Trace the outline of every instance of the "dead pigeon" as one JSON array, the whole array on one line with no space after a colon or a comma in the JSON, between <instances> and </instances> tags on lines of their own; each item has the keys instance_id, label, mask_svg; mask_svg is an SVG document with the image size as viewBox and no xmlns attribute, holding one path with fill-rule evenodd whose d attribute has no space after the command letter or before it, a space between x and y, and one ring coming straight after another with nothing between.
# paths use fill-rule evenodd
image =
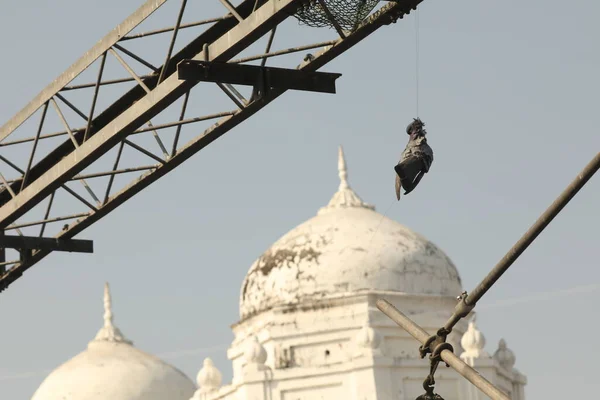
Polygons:
<instances>
[{"instance_id":1,"label":"dead pigeon","mask_svg":"<svg viewBox=\"0 0 600 400\"><path fill-rule=\"evenodd\" d=\"M396 178L395 187L397 199L400 200L401 188L405 189L404 196L414 190L422 178L424 174L428 172L433 161L433 151L427 142L426 133L424 128L425 124L421 120L417 118L407 126L406 131L410 138L408 143L402 154L399 162L394 168L396 172Z\"/></svg>"}]
</instances>

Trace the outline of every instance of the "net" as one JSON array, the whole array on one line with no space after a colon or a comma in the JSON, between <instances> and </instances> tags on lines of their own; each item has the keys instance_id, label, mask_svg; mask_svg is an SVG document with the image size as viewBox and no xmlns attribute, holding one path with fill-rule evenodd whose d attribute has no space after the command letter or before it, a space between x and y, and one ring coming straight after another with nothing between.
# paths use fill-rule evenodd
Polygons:
<instances>
[{"instance_id":1,"label":"net","mask_svg":"<svg viewBox=\"0 0 600 400\"><path fill-rule=\"evenodd\" d=\"M380 0L305 0L295 16L302 24L313 27L335 27L334 21L342 30L349 31L355 30L358 26L371 12L376 7ZM322 4L325 4L325 10Z\"/></svg>"}]
</instances>

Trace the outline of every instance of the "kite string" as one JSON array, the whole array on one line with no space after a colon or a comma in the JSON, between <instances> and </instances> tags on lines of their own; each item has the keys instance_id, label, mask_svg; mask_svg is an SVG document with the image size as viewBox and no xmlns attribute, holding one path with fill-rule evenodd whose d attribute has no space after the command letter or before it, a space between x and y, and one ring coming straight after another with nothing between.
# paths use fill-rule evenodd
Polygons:
<instances>
[{"instance_id":1,"label":"kite string","mask_svg":"<svg viewBox=\"0 0 600 400\"><path fill-rule=\"evenodd\" d=\"M416 113L418 119L419 117L419 14L417 11L415 14L415 68L416 90Z\"/></svg>"},{"instance_id":2,"label":"kite string","mask_svg":"<svg viewBox=\"0 0 600 400\"><path fill-rule=\"evenodd\" d=\"M367 245L366 250L361 261L359 265L362 265L365 259L366 258L372 242L375 236L378 232L381 225L384 219L385 218L392 207L396 202L395 198L387 208L385 212L383 213L377 226Z\"/></svg>"}]
</instances>

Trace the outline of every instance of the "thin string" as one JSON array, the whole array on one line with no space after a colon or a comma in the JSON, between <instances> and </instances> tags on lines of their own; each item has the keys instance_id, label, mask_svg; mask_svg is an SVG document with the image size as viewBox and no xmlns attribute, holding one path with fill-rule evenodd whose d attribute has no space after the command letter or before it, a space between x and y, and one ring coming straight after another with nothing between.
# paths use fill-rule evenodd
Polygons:
<instances>
[{"instance_id":1,"label":"thin string","mask_svg":"<svg viewBox=\"0 0 600 400\"><path fill-rule=\"evenodd\" d=\"M415 67L416 89L416 115L419 119L419 15L418 10L415 14Z\"/></svg>"},{"instance_id":2,"label":"thin string","mask_svg":"<svg viewBox=\"0 0 600 400\"><path fill-rule=\"evenodd\" d=\"M371 237L366 248L366 250L360 263L361 266L366 258L372 242L375 236L378 232L381 225L384 219L385 218L392 207L397 201L394 199L387 208L385 212L382 215L375 231Z\"/></svg>"},{"instance_id":3,"label":"thin string","mask_svg":"<svg viewBox=\"0 0 600 400\"><path fill-rule=\"evenodd\" d=\"M396 202L396 200L392 200L390 204L387 208L385 212L383 214L376 229L371 238L369 242L369 248L372 241L379 229L383 221L383 220L387 215L391 208Z\"/></svg>"}]
</instances>

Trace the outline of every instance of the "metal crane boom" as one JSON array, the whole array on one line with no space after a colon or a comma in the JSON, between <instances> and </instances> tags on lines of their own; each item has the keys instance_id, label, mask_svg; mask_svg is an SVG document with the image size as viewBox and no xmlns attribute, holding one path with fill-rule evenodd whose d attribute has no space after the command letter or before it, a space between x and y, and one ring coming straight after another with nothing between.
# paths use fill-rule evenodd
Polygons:
<instances>
[{"instance_id":1,"label":"metal crane boom","mask_svg":"<svg viewBox=\"0 0 600 400\"><path fill-rule=\"evenodd\" d=\"M218 138L269 104L291 88L269 85L269 69L265 67L266 59L318 47L324 48L319 53L305 59L290 76L305 73L313 73L382 26L392 23L414 9L423 0L400 0L387 3L350 31L335 30L340 34L336 39L272 52L271 47L276 28L303 6L302 0L245 0L235 8L226 0L220 0L230 11L225 16L191 24L180 24L187 0L182 2L175 27L136 35L129 33L168 0L149 0L126 20L100 41L0 129L0 151L18 144L31 145L27 164L22 167L8 158L14 153L0 154L0 162L17 172L14 178L6 179L4 174L0 174L0 249L3 237L5 231L16 231L23 239L28 238L30 246L21 248L19 260L5 261L4 249L0 250L0 292L20 277L22 273L54 250L61 248L78 248L66 242ZM184 119L191 90L203 79L179 79L177 72L179 64L203 62L216 68L223 63L235 63L239 65L258 60L265 76L257 82L250 97L246 99L235 86L225 81L215 83L237 107L199 117ZM122 46L123 41L162 33L173 32L165 63L159 68ZM100 88L129 81L136 84L95 117L94 112ZM44 237L46 226L71 220L54 234L56 246L30 249L36 238L23 236L22 230L41 226L38 237ZM59 190L85 208L83 212L49 217ZM211 23L210 27L173 55L173 47L178 31L187 26L195 26ZM65 97L65 93L91 87L94 91L88 115ZM184 145L179 146L181 130L184 125L221 118ZM156 161L152 164L118 169L125 147ZM103 78L103 69L109 55L120 64L131 77L109 81ZM149 122L182 97L183 104L177 121L156 125ZM42 115L35 137L13 139L15 131L37 112ZM265 54L235 60L231 59L271 31ZM66 130L42 135L42 127L51 105ZM66 140L53 148L34 165L33 160L39 142L59 136L67 136ZM100 64L96 83L66 86L95 62ZM133 142L133 138L151 132L162 152L161 157ZM113 149L117 154L113 165L100 171L86 172ZM96 194L86 180L105 176L109 180L103 197ZM157 130L176 128L171 150L167 150ZM141 174L118 190L114 190L115 176L136 172ZM139 76L125 60L123 54L152 70L150 74ZM48 198L48 204L41 219L24 221L40 203ZM61 107L84 120L85 125L75 129L70 126ZM67 184L79 180L85 190L82 195ZM261 75L253 65L250 76ZM278 82L285 82L285 75L279 75ZM277 69L277 74L286 74L286 69ZM240 69L224 68L223 73Z\"/></svg>"}]
</instances>

